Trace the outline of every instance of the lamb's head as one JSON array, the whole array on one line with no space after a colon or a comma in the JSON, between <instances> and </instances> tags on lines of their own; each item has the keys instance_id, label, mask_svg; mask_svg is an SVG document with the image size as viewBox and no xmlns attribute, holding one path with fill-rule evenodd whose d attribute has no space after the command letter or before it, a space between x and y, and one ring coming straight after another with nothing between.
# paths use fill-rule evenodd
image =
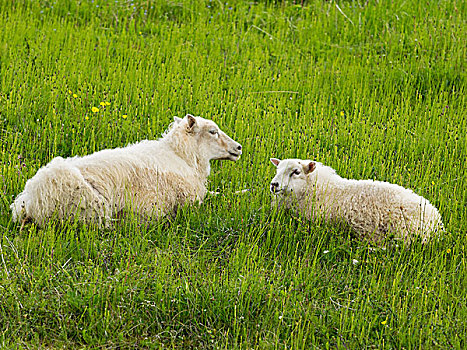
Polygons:
<instances>
[{"instance_id":1,"label":"lamb's head","mask_svg":"<svg viewBox=\"0 0 467 350\"><path fill-rule=\"evenodd\" d=\"M215 122L200 117L196 117L189 114L182 119L177 117L174 118L176 123L185 128L186 133L195 140L200 153L209 160L218 159L237 161L242 153L242 146L231 138L220 129Z\"/></svg>"},{"instance_id":2,"label":"lamb's head","mask_svg":"<svg viewBox=\"0 0 467 350\"><path fill-rule=\"evenodd\" d=\"M307 176L314 171L316 167L316 162L310 160L290 159L281 160L276 158L270 158L271 162L277 167L276 175L271 182L270 187L270 191L275 195L287 196L292 194L299 196L305 192L307 187Z\"/></svg>"}]
</instances>

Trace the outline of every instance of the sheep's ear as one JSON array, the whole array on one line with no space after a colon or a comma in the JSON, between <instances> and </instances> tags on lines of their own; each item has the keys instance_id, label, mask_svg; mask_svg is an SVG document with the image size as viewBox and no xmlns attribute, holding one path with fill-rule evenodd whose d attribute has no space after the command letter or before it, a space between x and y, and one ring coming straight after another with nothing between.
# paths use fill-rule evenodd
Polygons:
<instances>
[{"instance_id":1,"label":"sheep's ear","mask_svg":"<svg viewBox=\"0 0 467 350\"><path fill-rule=\"evenodd\" d=\"M177 125L178 124L182 121L182 119L176 116L174 116L174 121Z\"/></svg>"},{"instance_id":2,"label":"sheep's ear","mask_svg":"<svg viewBox=\"0 0 467 350\"><path fill-rule=\"evenodd\" d=\"M189 131L193 131L196 124L196 119L193 115L189 114L186 115L188 126Z\"/></svg>"},{"instance_id":3,"label":"sheep's ear","mask_svg":"<svg viewBox=\"0 0 467 350\"><path fill-rule=\"evenodd\" d=\"M316 163L312 161L307 161L304 165L303 163L303 167L305 174L308 174L314 171L316 167Z\"/></svg>"},{"instance_id":4,"label":"sheep's ear","mask_svg":"<svg viewBox=\"0 0 467 350\"><path fill-rule=\"evenodd\" d=\"M270 158L270 160L274 165L275 166L277 167L279 164L281 160L276 158Z\"/></svg>"}]
</instances>

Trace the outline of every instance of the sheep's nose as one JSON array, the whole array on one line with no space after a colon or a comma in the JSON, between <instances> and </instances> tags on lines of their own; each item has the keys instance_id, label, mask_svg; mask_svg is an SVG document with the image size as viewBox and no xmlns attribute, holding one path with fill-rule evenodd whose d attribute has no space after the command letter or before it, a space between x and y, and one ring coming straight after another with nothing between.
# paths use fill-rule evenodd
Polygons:
<instances>
[{"instance_id":1,"label":"sheep's nose","mask_svg":"<svg viewBox=\"0 0 467 350\"><path fill-rule=\"evenodd\" d=\"M237 150L240 150L238 151L242 150L242 146L240 145L238 145Z\"/></svg>"}]
</instances>

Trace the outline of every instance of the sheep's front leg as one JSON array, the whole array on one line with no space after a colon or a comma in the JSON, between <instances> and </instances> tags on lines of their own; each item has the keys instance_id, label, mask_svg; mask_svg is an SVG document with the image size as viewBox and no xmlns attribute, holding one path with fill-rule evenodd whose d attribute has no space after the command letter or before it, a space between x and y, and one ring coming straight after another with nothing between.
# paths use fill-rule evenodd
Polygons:
<instances>
[{"instance_id":1,"label":"sheep's front leg","mask_svg":"<svg viewBox=\"0 0 467 350\"><path fill-rule=\"evenodd\" d=\"M21 225L19 231L21 233L24 227L28 220L26 217L25 220L24 218L21 222Z\"/></svg>"}]
</instances>

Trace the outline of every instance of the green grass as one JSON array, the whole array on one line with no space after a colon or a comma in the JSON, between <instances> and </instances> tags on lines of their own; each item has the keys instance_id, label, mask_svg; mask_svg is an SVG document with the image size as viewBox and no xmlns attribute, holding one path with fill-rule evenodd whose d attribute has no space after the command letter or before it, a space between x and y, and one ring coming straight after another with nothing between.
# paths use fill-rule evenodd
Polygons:
<instances>
[{"instance_id":1,"label":"green grass","mask_svg":"<svg viewBox=\"0 0 467 350\"><path fill-rule=\"evenodd\" d=\"M0 206L0 348L291 348L295 349L420 348L467 348L467 275L466 271L467 195L467 150L466 65L467 9L464 1L305 1L304 7L284 2L158 1L7 1L0 1L0 167L2 196ZM190 113L210 118L245 147L239 162L214 162L208 188L224 193L199 205L181 210L176 217L142 226L129 219L112 231L70 223L21 228L12 222L9 205L36 171L56 156L82 155L148 138L158 138L174 117ZM448 232L438 242L370 251L366 243L354 240L347 229L310 221L271 209L268 185L275 171L268 158L313 158L334 167L344 177L390 181L413 189L439 207ZM252 189L245 195L234 195L235 190Z\"/></svg>"}]
</instances>

